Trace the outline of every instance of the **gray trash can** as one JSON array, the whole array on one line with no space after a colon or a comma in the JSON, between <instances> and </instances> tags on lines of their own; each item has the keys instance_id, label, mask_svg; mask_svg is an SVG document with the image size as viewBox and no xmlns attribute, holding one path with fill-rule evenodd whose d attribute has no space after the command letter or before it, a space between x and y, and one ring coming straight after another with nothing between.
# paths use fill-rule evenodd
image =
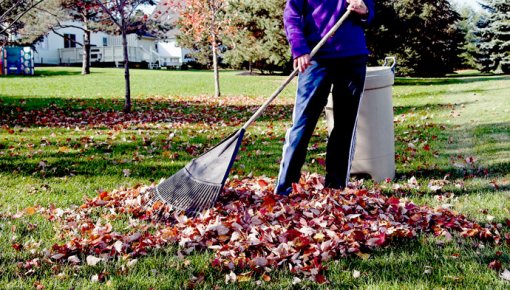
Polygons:
<instances>
[{"instance_id":1,"label":"gray trash can","mask_svg":"<svg viewBox=\"0 0 510 290\"><path fill-rule=\"evenodd\" d=\"M373 180L379 182L387 178L393 179L395 175L395 157L392 94L392 86L394 83L394 70L396 62L395 57L387 57L383 66L375 67L368 67L365 84L365 88L359 111L357 127L357 134L354 159L352 163L351 174L369 174ZM330 94L326 108L326 117L328 128L328 133L330 133L333 127L333 105L331 96Z\"/></svg>"}]
</instances>

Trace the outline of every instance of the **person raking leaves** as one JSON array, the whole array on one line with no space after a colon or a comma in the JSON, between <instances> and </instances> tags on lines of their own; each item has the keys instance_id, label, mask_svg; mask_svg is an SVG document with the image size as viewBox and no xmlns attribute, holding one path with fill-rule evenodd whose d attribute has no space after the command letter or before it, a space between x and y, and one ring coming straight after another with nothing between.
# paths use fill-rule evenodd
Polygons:
<instances>
[{"instance_id":1,"label":"person raking leaves","mask_svg":"<svg viewBox=\"0 0 510 290\"><path fill-rule=\"evenodd\" d=\"M374 19L374 0L287 0L284 12L284 23L286 34L290 44L295 68L299 68L298 85L292 119L292 126L286 133L279 173L275 189L275 194L288 195L292 192L292 183L298 182L301 175L301 170L306 157L308 144L321 114L327 102L328 96L331 91L333 100L334 127L328 139L326 157L326 187L340 189L345 187L349 179L351 164L354 153L358 112L364 88L367 58L369 53L365 42L364 28ZM330 39L324 45L311 60L310 51L330 29L346 10L354 12Z\"/></svg>"}]
</instances>

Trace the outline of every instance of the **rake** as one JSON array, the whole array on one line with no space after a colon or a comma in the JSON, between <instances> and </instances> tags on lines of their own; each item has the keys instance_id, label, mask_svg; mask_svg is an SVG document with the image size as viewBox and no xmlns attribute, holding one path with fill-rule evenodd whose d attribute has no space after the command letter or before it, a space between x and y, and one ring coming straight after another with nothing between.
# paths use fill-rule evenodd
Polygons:
<instances>
[{"instance_id":1,"label":"rake","mask_svg":"<svg viewBox=\"0 0 510 290\"><path fill-rule=\"evenodd\" d=\"M207 152L192 160L183 168L173 175L156 186L149 204L160 201L170 205L172 209L184 213L189 216L194 216L206 209L211 208L215 203L225 183L237 155L244 134L247 129L263 112L269 105L283 90L299 72L297 67L287 78L283 83L261 106L247 122L238 130ZM313 57L329 38L331 37L350 15L350 10L347 10L331 29L312 50L309 57Z\"/></svg>"}]
</instances>

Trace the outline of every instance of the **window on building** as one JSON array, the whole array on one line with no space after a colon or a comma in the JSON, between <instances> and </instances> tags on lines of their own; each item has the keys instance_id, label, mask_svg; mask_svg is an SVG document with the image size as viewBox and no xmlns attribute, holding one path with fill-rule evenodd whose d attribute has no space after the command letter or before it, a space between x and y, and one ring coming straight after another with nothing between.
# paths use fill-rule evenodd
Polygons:
<instances>
[{"instance_id":1,"label":"window on building","mask_svg":"<svg viewBox=\"0 0 510 290\"><path fill-rule=\"evenodd\" d=\"M76 46L76 35L74 34L64 34L64 48L75 48Z\"/></svg>"},{"instance_id":2,"label":"window on building","mask_svg":"<svg viewBox=\"0 0 510 290\"><path fill-rule=\"evenodd\" d=\"M155 43L154 46L155 51L158 52L158 43Z\"/></svg>"},{"instance_id":3,"label":"window on building","mask_svg":"<svg viewBox=\"0 0 510 290\"><path fill-rule=\"evenodd\" d=\"M108 46L108 38L107 37L103 37L103 46Z\"/></svg>"},{"instance_id":4,"label":"window on building","mask_svg":"<svg viewBox=\"0 0 510 290\"><path fill-rule=\"evenodd\" d=\"M41 48L45 50L48 50L49 49L49 45L48 36L44 36L42 41L41 44Z\"/></svg>"}]
</instances>

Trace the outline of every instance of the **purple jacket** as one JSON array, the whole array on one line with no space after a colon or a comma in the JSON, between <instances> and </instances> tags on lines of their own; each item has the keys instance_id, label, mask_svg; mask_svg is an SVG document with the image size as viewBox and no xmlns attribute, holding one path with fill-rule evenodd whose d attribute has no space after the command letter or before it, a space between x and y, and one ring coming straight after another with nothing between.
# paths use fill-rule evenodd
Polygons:
<instances>
[{"instance_id":1,"label":"purple jacket","mask_svg":"<svg viewBox=\"0 0 510 290\"><path fill-rule=\"evenodd\" d=\"M293 58L310 53L312 49L320 40L334 25L346 11L348 4L345 0L288 0L284 12L284 24L288 40L291 46L292 54ZM315 56L315 58L337 58L369 54L366 44L364 33L364 26L372 21L374 14L375 5L373 0L364 0L369 12L367 19L363 20L357 14L353 13L324 45Z\"/></svg>"}]
</instances>

